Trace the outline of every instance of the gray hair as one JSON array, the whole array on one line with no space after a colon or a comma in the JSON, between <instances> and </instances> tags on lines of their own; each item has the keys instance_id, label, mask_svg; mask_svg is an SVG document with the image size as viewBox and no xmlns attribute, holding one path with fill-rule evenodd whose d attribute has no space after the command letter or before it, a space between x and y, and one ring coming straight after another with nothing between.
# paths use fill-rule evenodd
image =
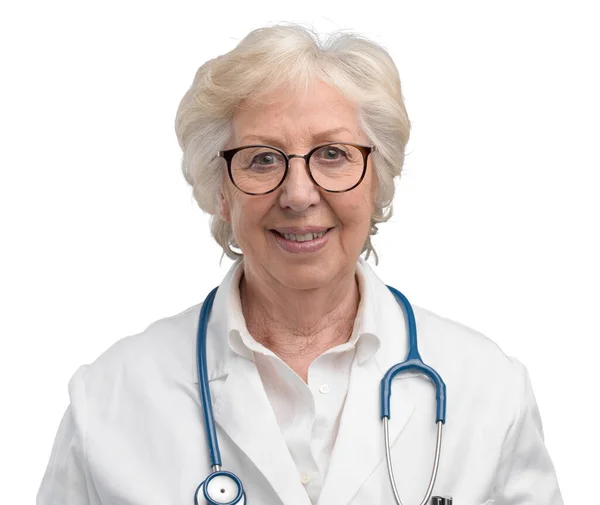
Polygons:
<instances>
[{"instance_id":1,"label":"gray hair","mask_svg":"<svg viewBox=\"0 0 600 505\"><path fill-rule=\"evenodd\" d=\"M332 33L323 41L316 32L299 25L280 25L253 30L230 52L206 62L197 70L193 83L181 101L176 114L175 128L178 141L183 152L182 169L185 180L193 187L193 195L200 208L211 215L211 233L229 258L236 259L242 255L231 248L236 246L231 224L220 219L218 210L220 189L225 172L223 160L215 155L224 148L231 136L231 121L234 111L243 103L252 106L268 103L269 95L284 85L292 93L305 92L316 78L334 87L358 108L358 125L377 149L371 156L377 179L376 204L371 220L371 228L363 249L367 257L372 253L376 256L370 237L377 233L377 225L391 218L395 188L393 179L401 173L411 125L403 101L398 71L387 51L376 43L356 34L341 32Z\"/></svg>"}]
</instances>

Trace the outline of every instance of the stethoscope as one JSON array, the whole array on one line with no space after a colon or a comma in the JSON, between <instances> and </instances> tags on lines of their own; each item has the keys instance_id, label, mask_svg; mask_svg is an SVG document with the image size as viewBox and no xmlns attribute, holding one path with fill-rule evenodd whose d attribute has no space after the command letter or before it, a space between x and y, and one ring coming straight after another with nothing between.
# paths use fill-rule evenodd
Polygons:
<instances>
[{"instance_id":1,"label":"stethoscope","mask_svg":"<svg viewBox=\"0 0 600 505\"><path fill-rule=\"evenodd\" d=\"M241 480L233 473L223 470L212 409L207 368L206 345L207 327L215 296L218 288L214 288L207 296L201 308L197 333L197 362L199 387L204 416L212 473L197 487L194 498L195 505L203 505L203 499L209 505L246 505L246 496ZM384 440L388 472L397 504L402 505L398 492L393 472L390 450L389 429L391 386L393 378L400 373L411 371L419 372L429 378L436 388L436 413L437 435L434 462L429 484L421 505L426 505L432 494L437 475L440 457L442 437L442 427L445 422L446 404L446 385L434 369L423 363L418 351L416 325L413 309L404 295L389 285L388 288L404 311L407 323L409 347L407 357L404 362L395 365L388 370L381 381L381 416L383 423ZM452 505L452 498L433 497L432 504Z\"/></svg>"}]
</instances>

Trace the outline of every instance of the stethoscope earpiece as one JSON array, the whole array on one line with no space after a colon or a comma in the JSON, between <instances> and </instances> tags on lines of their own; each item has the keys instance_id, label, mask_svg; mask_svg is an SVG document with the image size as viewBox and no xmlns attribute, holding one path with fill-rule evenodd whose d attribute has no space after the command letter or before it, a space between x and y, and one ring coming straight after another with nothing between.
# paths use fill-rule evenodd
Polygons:
<instances>
[{"instance_id":1,"label":"stethoscope earpiece","mask_svg":"<svg viewBox=\"0 0 600 505\"><path fill-rule=\"evenodd\" d=\"M245 494L240 479L230 472L220 470L212 473L198 486L195 495L195 505L245 505Z\"/></svg>"}]
</instances>

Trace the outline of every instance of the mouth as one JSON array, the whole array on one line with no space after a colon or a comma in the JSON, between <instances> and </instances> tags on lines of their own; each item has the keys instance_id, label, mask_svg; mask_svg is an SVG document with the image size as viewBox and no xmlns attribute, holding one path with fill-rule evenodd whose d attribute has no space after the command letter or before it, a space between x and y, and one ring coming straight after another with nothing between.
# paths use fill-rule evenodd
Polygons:
<instances>
[{"instance_id":1,"label":"mouth","mask_svg":"<svg viewBox=\"0 0 600 505\"><path fill-rule=\"evenodd\" d=\"M326 245L329 239L329 234L333 228L279 228L270 230L274 236L276 241L282 248L288 252L297 253L303 253L314 252L319 250Z\"/></svg>"},{"instance_id":2,"label":"mouth","mask_svg":"<svg viewBox=\"0 0 600 505\"><path fill-rule=\"evenodd\" d=\"M327 228L320 231L306 231L293 233L291 232L286 232L282 230L270 230L286 240L290 241L299 242L306 242L321 238L332 228Z\"/></svg>"}]
</instances>

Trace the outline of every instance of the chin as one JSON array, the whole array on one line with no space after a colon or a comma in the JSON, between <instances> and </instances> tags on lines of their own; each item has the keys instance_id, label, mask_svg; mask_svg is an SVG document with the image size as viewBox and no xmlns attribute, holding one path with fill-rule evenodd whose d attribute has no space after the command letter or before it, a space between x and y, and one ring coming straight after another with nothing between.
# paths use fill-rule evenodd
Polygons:
<instances>
[{"instance_id":1,"label":"chin","mask_svg":"<svg viewBox=\"0 0 600 505\"><path fill-rule=\"evenodd\" d=\"M341 272L339 263L332 265L331 262L315 261L303 263L281 262L273 264L269 271L280 283L289 288L295 289L306 290L318 289L326 286L332 282Z\"/></svg>"}]
</instances>

